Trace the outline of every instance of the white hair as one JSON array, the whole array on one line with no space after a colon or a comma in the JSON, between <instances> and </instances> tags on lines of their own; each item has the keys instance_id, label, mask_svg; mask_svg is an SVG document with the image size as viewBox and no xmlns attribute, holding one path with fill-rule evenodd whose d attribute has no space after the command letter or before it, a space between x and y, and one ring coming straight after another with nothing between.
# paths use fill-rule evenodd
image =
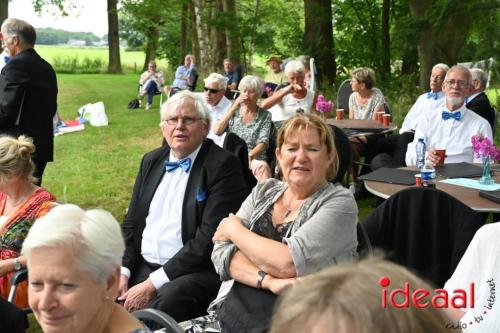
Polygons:
<instances>
[{"instance_id":1,"label":"white hair","mask_svg":"<svg viewBox=\"0 0 500 333\"><path fill-rule=\"evenodd\" d=\"M431 71L433 71L435 69L440 69L444 71L446 74L449 69L449 66L446 64L442 63L438 63L433 66Z\"/></svg>"},{"instance_id":2,"label":"white hair","mask_svg":"<svg viewBox=\"0 0 500 333\"><path fill-rule=\"evenodd\" d=\"M291 60L293 61L290 61L286 64L284 72L287 77L292 74L297 74L303 77L305 76L305 68L301 61L295 60Z\"/></svg>"},{"instance_id":3,"label":"white hair","mask_svg":"<svg viewBox=\"0 0 500 333\"><path fill-rule=\"evenodd\" d=\"M210 122L208 110L204 102L201 97L197 94L188 90L183 90L170 97L161 107L161 119L164 120L167 112L167 109L171 108L175 110L179 107L189 103L193 105L195 110L198 114L203 123L210 127Z\"/></svg>"},{"instance_id":4,"label":"white hair","mask_svg":"<svg viewBox=\"0 0 500 333\"><path fill-rule=\"evenodd\" d=\"M453 65L447 72L445 78L445 80L447 80L450 74L454 72L461 72L465 74L467 78L467 84L471 85L470 84L472 83L471 74L470 70L466 67L462 65Z\"/></svg>"},{"instance_id":5,"label":"white hair","mask_svg":"<svg viewBox=\"0 0 500 333\"><path fill-rule=\"evenodd\" d=\"M243 77L239 84L239 90L242 91L246 89L248 89L253 90L258 96L262 95L263 91L264 83L259 77L251 75L248 75Z\"/></svg>"},{"instance_id":6,"label":"white hair","mask_svg":"<svg viewBox=\"0 0 500 333\"><path fill-rule=\"evenodd\" d=\"M29 270L32 253L40 248L51 248L68 247L74 255L73 260L80 271L90 273L97 282L104 282L112 275L114 270L120 266L125 247L119 224L109 212L101 209L84 210L75 205L69 204L57 205L44 216L36 220L29 232L23 244L22 253L27 259Z\"/></svg>"},{"instance_id":7,"label":"white hair","mask_svg":"<svg viewBox=\"0 0 500 333\"><path fill-rule=\"evenodd\" d=\"M483 90L485 88L488 80L486 73L481 69L479 68L471 68L469 70L471 74L471 80L473 81L477 80L480 82L480 86Z\"/></svg>"},{"instance_id":8,"label":"white hair","mask_svg":"<svg viewBox=\"0 0 500 333\"><path fill-rule=\"evenodd\" d=\"M204 81L205 85L212 84L216 84L218 89L221 90L226 90L227 86L227 79L222 75L218 73L211 73L208 77L204 79Z\"/></svg>"}]
</instances>

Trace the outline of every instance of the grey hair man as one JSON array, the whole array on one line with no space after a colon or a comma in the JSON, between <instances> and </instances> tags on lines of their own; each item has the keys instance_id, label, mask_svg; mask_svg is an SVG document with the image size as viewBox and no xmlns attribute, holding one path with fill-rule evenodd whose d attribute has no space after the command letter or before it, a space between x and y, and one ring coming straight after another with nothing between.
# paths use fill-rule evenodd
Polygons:
<instances>
[{"instance_id":1,"label":"grey hair man","mask_svg":"<svg viewBox=\"0 0 500 333\"><path fill-rule=\"evenodd\" d=\"M486 73L482 69L478 68L472 68L470 70L472 78L472 82L469 94L467 98L466 107L482 117L488 121L493 129L494 127L495 115L495 111L492 106L487 96L484 92L488 79Z\"/></svg>"},{"instance_id":2,"label":"grey hair man","mask_svg":"<svg viewBox=\"0 0 500 333\"><path fill-rule=\"evenodd\" d=\"M230 108L232 104L230 100L225 95L227 87L227 80L223 75L216 73L211 73L208 77L204 79L204 100L208 109L212 126L220 121ZM225 137L225 133L219 136L214 133L212 127L207 137L214 141L218 146L222 147Z\"/></svg>"},{"instance_id":3,"label":"grey hair man","mask_svg":"<svg viewBox=\"0 0 500 333\"><path fill-rule=\"evenodd\" d=\"M492 131L490 126L486 120L467 108L464 103L469 91L472 81L470 72L467 68L460 65L454 65L447 73L445 79L442 84L442 89L445 95L444 103L440 108L434 112L426 112L421 118L415 132L414 141L408 145L406 156L406 165L410 166L415 165L417 159L415 146L419 138L423 138L428 148L426 158L435 166L439 161L439 157L435 149L446 149L446 156L445 163L473 162L474 160L471 139L472 135L481 134L492 140Z\"/></svg>"},{"instance_id":4,"label":"grey hair man","mask_svg":"<svg viewBox=\"0 0 500 333\"><path fill-rule=\"evenodd\" d=\"M0 133L16 136L24 134L33 138L36 149L33 160L36 166L34 175L38 180L37 184L41 185L43 173L47 163L53 160L53 118L57 109L57 95L58 91L56 75L50 64L40 57L34 49L36 38L36 31L28 22L14 18L8 18L3 23L1 27L0 39L10 59L2 69L0 77Z\"/></svg>"},{"instance_id":5,"label":"grey hair man","mask_svg":"<svg viewBox=\"0 0 500 333\"><path fill-rule=\"evenodd\" d=\"M210 119L204 101L197 94L184 90L174 95L162 106L160 127L168 144L148 153L143 157L127 214L122 227L126 247L123 259L118 300L130 311L147 307L159 308L180 322L204 314L209 303L216 296L220 283L210 259L213 246L212 237L220 221L230 213L237 211L248 192L243 176L241 164L235 156L214 144L212 140L205 140L210 128Z\"/></svg>"}]
</instances>

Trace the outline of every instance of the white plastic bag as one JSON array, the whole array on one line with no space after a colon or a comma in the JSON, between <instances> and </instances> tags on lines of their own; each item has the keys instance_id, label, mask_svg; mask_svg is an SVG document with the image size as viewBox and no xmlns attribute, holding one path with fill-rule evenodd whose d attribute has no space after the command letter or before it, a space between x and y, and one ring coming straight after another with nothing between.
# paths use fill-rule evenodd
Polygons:
<instances>
[{"instance_id":1,"label":"white plastic bag","mask_svg":"<svg viewBox=\"0 0 500 333\"><path fill-rule=\"evenodd\" d=\"M108 118L105 112L104 102L100 101L96 103L89 103L83 106L78 110L79 118L89 122L93 126L99 127L100 126L108 126Z\"/></svg>"}]
</instances>

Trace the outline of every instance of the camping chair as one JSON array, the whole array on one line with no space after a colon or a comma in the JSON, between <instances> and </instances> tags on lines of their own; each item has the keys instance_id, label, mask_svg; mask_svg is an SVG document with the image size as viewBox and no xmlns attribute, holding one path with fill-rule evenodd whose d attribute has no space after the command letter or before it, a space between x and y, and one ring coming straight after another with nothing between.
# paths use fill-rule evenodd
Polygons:
<instances>
[{"instance_id":1,"label":"camping chair","mask_svg":"<svg viewBox=\"0 0 500 333\"><path fill-rule=\"evenodd\" d=\"M183 333L184 331L172 317L165 313L159 310L150 308L144 308L146 309L137 310L131 313L134 317L145 324L148 328L157 330L164 329L164 330L160 332L173 333Z\"/></svg>"},{"instance_id":2,"label":"camping chair","mask_svg":"<svg viewBox=\"0 0 500 333\"><path fill-rule=\"evenodd\" d=\"M22 282L26 281L28 278L28 272L27 268L23 268L15 273L11 278L10 282L11 286L7 301L13 303L14 301L16 292L19 284ZM22 311L26 313L30 313L32 312L31 308L23 308Z\"/></svg>"},{"instance_id":3,"label":"camping chair","mask_svg":"<svg viewBox=\"0 0 500 333\"><path fill-rule=\"evenodd\" d=\"M442 287L451 276L477 230L482 226L484 221L479 214L452 196L440 190L430 188L412 187L396 193L384 202L363 221L362 225L366 230L371 243L373 247L378 247L386 251L388 259L414 270L422 277L434 282L438 287Z\"/></svg>"},{"instance_id":4,"label":"camping chair","mask_svg":"<svg viewBox=\"0 0 500 333\"><path fill-rule=\"evenodd\" d=\"M495 107L494 109L493 107L495 115L494 117L493 130L492 128L493 132L492 134L494 139L495 135L495 134L497 130L498 122L498 112Z\"/></svg>"},{"instance_id":5,"label":"camping chair","mask_svg":"<svg viewBox=\"0 0 500 333\"><path fill-rule=\"evenodd\" d=\"M337 174L332 182L337 182L341 183L344 187L348 187L348 183L350 172L352 160L352 151L349 140L346 134L339 128L332 125L328 125L333 133L334 141L337 152L339 164Z\"/></svg>"},{"instance_id":6,"label":"camping chair","mask_svg":"<svg viewBox=\"0 0 500 333\"><path fill-rule=\"evenodd\" d=\"M352 81L349 79L343 81L339 87L337 94L336 103L338 109L344 109L348 114L349 110L349 98L352 92L352 88L350 82Z\"/></svg>"},{"instance_id":7,"label":"camping chair","mask_svg":"<svg viewBox=\"0 0 500 333\"><path fill-rule=\"evenodd\" d=\"M163 87L161 87L160 90L155 91L154 96L160 95L160 104L159 102L160 108L163 103ZM142 84L139 84L138 87L138 95L139 97L142 90ZM146 94L142 99L140 98L137 99L142 102L143 98L147 96Z\"/></svg>"},{"instance_id":8,"label":"camping chair","mask_svg":"<svg viewBox=\"0 0 500 333\"><path fill-rule=\"evenodd\" d=\"M194 92L195 91L199 76L198 71L197 73L196 69L193 69L190 74L190 79L192 83L192 84L187 86L187 89ZM186 88L174 87L172 87L169 92L168 94L168 98L172 97L174 95L180 91L182 90L186 90Z\"/></svg>"}]
</instances>

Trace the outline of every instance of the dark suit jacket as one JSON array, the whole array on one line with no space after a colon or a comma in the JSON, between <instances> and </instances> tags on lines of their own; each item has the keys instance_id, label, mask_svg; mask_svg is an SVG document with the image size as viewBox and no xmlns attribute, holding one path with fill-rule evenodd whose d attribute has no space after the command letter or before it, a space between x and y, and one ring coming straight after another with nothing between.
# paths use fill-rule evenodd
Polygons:
<instances>
[{"instance_id":1,"label":"dark suit jacket","mask_svg":"<svg viewBox=\"0 0 500 333\"><path fill-rule=\"evenodd\" d=\"M0 134L12 131L17 119L20 109L21 113L19 125L21 132L33 138L36 147L35 160L42 161L53 161L53 118L57 109L57 92L58 94L56 75L51 65L41 58L34 49L26 49L19 54L11 58L2 70L0 76Z\"/></svg>"},{"instance_id":2,"label":"dark suit jacket","mask_svg":"<svg viewBox=\"0 0 500 333\"><path fill-rule=\"evenodd\" d=\"M482 117L488 121L493 131L495 113L493 108L490 103L487 96L483 91L472 100L466 104L466 107Z\"/></svg>"},{"instance_id":3,"label":"dark suit jacket","mask_svg":"<svg viewBox=\"0 0 500 333\"><path fill-rule=\"evenodd\" d=\"M183 248L163 266L167 276L171 280L183 275L209 269L214 269L210 258L213 247L212 237L220 221L230 213L236 213L248 193L242 172L241 164L235 156L219 147L208 138L203 143L191 168L183 203L182 218L182 232ZM170 148L164 146L146 154L143 158L134 188L128 212L122 225L122 230L126 246L125 253L121 265L130 269L133 274L143 260L141 253L141 241L146 219L151 201L165 171L164 162L169 158Z\"/></svg>"}]
</instances>

